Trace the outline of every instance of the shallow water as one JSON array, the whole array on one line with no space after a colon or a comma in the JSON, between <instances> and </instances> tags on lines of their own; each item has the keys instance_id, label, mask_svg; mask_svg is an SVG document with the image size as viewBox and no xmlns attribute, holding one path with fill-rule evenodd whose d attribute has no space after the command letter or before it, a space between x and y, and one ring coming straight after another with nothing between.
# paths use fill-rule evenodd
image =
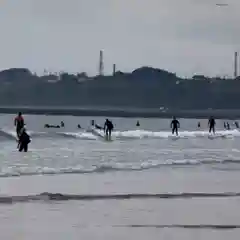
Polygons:
<instances>
[{"instance_id":1,"label":"shallow water","mask_svg":"<svg viewBox=\"0 0 240 240\"><path fill-rule=\"evenodd\" d=\"M239 187L240 153L240 133L234 127L231 121L232 130L228 131L223 130L223 120L217 122L217 136L209 136L207 129L207 120L194 120L180 119L181 129L179 138L172 137L170 130L170 119L112 119L115 125L112 142L107 142L97 135L87 131L91 117L51 116L25 116L27 124L27 129L32 138L28 153L19 153L16 148L15 134L12 124L14 115L0 115L0 189L1 193L0 200L0 235L4 239L40 239L44 238L53 239L121 239L125 238L130 239L190 239L194 238L201 239L236 239L240 229L240 213L238 209L240 191ZM44 124L59 124L62 119L66 123L65 128L57 129L44 129ZM104 123L104 118L94 118L100 126ZM201 121L201 129L197 129L197 121ZM136 120L140 121L141 127L136 127ZM77 129L77 124L81 124L83 129Z\"/></svg>"}]
</instances>

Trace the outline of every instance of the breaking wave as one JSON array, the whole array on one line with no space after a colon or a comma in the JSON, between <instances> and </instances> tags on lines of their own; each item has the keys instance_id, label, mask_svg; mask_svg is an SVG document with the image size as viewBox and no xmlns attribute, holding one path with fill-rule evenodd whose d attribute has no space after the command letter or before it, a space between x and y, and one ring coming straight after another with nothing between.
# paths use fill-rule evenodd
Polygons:
<instances>
[{"instance_id":1,"label":"breaking wave","mask_svg":"<svg viewBox=\"0 0 240 240\"><path fill-rule=\"evenodd\" d=\"M104 164L88 166L81 166L83 165L75 166L69 166L61 168L46 167L38 166L30 167L32 166L10 166L1 168L0 174L0 178L15 177L23 176L44 175L54 175L77 174L84 174L101 173L121 171L125 172L132 171L146 171L146 170L170 167L183 167L209 165L214 168L214 167L229 166L228 164L234 164L234 171L240 171L240 166L238 167L240 163L240 159L238 160L227 159L225 160L182 160L154 161L145 162L140 164L138 163L120 163Z\"/></svg>"},{"instance_id":2,"label":"breaking wave","mask_svg":"<svg viewBox=\"0 0 240 240\"><path fill-rule=\"evenodd\" d=\"M153 138L156 139L166 139L175 140L179 139L198 138L207 138L211 139L222 138L222 139L240 137L240 131L236 130L227 130L219 131L214 135L210 135L208 131L181 131L178 137L172 135L171 131L162 131L158 132L142 130L115 131L112 134L112 140L124 140ZM33 138L69 138L85 140L98 140L103 138L104 133L98 130L92 131L85 130L80 132L39 132L29 131L29 135ZM0 129L0 138L7 140L16 140L16 135L15 131Z\"/></svg>"},{"instance_id":3,"label":"breaking wave","mask_svg":"<svg viewBox=\"0 0 240 240\"><path fill-rule=\"evenodd\" d=\"M138 193L116 194L109 194L105 195L101 194L73 194L51 193L46 192L39 194L35 195L15 196L0 196L0 204L9 204L21 202L45 201L67 201L71 200L78 201L86 201L109 200L119 200L142 199L183 199L204 198L227 198L240 197L240 193L236 192L208 193L196 193L192 192L176 193Z\"/></svg>"}]
</instances>

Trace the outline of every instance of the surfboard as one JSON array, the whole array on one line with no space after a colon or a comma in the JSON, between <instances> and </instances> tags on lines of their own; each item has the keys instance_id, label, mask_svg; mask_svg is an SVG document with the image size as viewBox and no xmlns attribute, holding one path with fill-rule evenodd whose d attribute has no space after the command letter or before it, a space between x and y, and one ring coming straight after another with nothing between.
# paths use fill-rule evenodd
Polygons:
<instances>
[{"instance_id":1,"label":"surfboard","mask_svg":"<svg viewBox=\"0 0 240 240\"><path fill-rule=\"evenodd\" d=\"M105 138L104 133L103 134L96 130L97 129L91 128L90 127L90 132L94 135L101 138Z\"/></svg>"}]
</instances>

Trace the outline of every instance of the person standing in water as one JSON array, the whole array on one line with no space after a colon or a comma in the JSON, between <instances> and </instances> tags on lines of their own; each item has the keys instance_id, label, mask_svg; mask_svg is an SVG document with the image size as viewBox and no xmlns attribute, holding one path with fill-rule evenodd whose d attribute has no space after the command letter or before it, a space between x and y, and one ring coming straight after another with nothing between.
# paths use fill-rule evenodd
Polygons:
<instances>
[{"instance_id":1,"label":"person standing in water","mask_svg":"<svg viewBox=\"0 0 240 240\"><path fill-rule=\"evenodd\" d=\"M176 117L173 117L173 119L171 123L171 126L170 126L172 129L172 134L176 133L176 136L178 136L178 128L180 128L180 124L178 120L177 121Z\"/></svg>"},{"instance_id":2,"label":"person standing in water","mask_svg":"<svg viewBox=\"0 0 240 240\"><path fill-rule=\"evenodd\" d=\"M104 131L106 135L107 140L111 140L111 134L114 127L113 126L112 122L107 119L106 120L104 126Z\"/></svg>"},{"instance_id":3,"label":"person standing in water","mask_svg":"<svg viewBox=\"0 0 240 240\"><path fill-rule=\"evenodd\" d=\"M16 133L18 138L19 138L21 134L21 130L22 130L25 124L24 122L24 118L22 117L22 113L20 112L19 111L18 115L14 120L14 124L16 128Z\"/></svg>"},{"instance_id":4,"label":"person standing in water","mask_svg":"<svg viewBox=\"0 0 240 240\"><path fill-rule=\"evenodd\" d=\"M209 128L209 133L213 132L214 135L215 133L215 127L216 123L214 118L212 117L210 117L208 122Z\"/></svg>"},{"instance_id":5,"label":"person standing in water","mask_svg":"<svg viewBox=\"0 0 240 240\"><path fill-rule=\"evenodd\" d=\"M28 144L31 142L30 137L27 133L25 128L22 128L22 132L20 136L19 137L19 152L22 152L24 149L24 152L27 152L28 150Z\"/></svg>"}]
</instances>

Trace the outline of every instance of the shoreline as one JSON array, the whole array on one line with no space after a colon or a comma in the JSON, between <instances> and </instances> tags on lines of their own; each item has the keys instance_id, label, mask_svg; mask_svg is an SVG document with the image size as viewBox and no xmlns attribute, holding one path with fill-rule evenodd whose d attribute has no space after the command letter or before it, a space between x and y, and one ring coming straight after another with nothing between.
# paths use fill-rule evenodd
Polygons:
<instances>
[{"instance_id":1,"label":"shoreline","mask_svg":"<svg viewBox=\"0 0 240 240\"><path fill-rule=\"evenodd\" d=\"M240 109L227 110L223 109L213 110L174 110L162 111L158 109L131 109L109 108L101 108L93 107L95 108L85 107L49 107L40 106L42 107L34 106L0 106L0 114L15 114L20 111L24 114L35 115L60 115L83 116L93 116L112 117L135 118L172 118L172 116L176 116L178 118L192 118L205 119L210 117L208 116L213 116L217 119L235 119L240 118Z\"/></svg>"}]
</instances>

